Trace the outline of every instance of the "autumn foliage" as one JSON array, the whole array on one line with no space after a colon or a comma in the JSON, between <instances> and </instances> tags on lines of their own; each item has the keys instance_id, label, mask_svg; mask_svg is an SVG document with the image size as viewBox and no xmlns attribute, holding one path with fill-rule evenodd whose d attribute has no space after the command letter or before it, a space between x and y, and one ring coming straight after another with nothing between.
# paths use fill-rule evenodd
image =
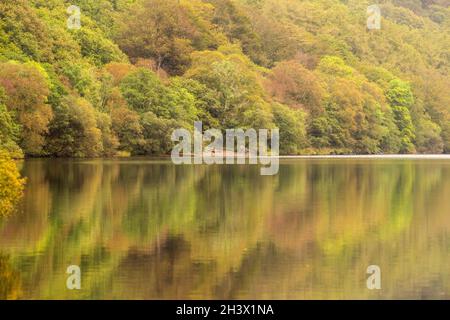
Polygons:
<instances>
[{"instance_id":1,"label":"autumn foliage","mask_svg":"<svg viewBox=\"0 0 450 320\"><path fill-rule=\"evenodd\" d=\"M281 128L282 154L376 154L399 153L448 153L450 149L450 63L448 49L450 42L450 17L448 1L385 1L380 5L383 14L381 30L368 30L366 24L368 3L364 1L312 0L305 1L287 0L139 0L134 1L84 0L78 3L82 16L82 27L78 30L67 29L67 2L55 0L7 1L0 3L0 148L15 158L24 156L67 157L94 157L124 155L164 155L171 151L170 130L181 127L191 128L194 121L201 120L207 128Z\"/></svg>"}]
</instances>

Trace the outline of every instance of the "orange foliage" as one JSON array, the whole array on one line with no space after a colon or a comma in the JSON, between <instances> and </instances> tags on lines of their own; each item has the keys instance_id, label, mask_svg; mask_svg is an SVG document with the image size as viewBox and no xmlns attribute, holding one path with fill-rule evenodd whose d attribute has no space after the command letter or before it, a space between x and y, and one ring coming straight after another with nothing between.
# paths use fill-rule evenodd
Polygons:
<instances>
[{"instance_id":1,"label":"orange foliage","mask_svg":"<svg viewBox=\"0 0 450 320\"><path fill-rule=\"evenodd\" d=\"M18 123L22 125L21 146L25 153L33 155L40 153L44 142L44 136L48 130L48 125L53 117L53 113L51 108L46 102L50 91L45 72L30 64L21 64L9 62L1 64L0 85L4 88L7 95L6 104L8 110L15 113Z\"/></svg>"}]
</instances>

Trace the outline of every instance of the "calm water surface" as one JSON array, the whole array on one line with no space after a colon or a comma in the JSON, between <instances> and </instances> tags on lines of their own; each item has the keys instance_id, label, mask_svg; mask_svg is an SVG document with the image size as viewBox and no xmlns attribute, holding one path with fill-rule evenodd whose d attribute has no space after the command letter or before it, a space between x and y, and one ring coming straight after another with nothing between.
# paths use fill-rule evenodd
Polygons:
<instances>
[{"instance_id":1,"label":"calm water surface","mask_svg":"<svg viewBox=\"0 0 450 320\"><path fill-rule=\"evenodd\" d=\"M378 299L401 298L450 299L450 160L360 159L298 159L282 160L278 176L260 177L258 166L174 166L168 161L131 159L127 160L28 160L22 164L22 173L27 179L25 195L15 215L0 220L0 296L15 299L182 299L188 298L229 299ZM82 273L82 290L66 290L66 268L70 265L80 265ZM366 289L366 270L369 265L380 265L382 272L382 289L373 291Z\"/></svg>"}]
</instances>

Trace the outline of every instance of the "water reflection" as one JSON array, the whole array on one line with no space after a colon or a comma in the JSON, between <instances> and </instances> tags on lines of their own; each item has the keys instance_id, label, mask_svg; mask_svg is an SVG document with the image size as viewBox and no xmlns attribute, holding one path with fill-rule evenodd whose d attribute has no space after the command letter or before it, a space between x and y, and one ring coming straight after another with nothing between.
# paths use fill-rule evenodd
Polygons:
<instances>
[{"instance_id":1,"label":"water reflection","mask_svg":"<svg viewBox=\"0 0 450 320\"><path fill-rule=\"evenodd\" d=\"M450 201L450 161L446 160L284 160L277 176L261 176L257 166L174 166L170 162L137 160L111 161L32 160L24 162L23 173L28 178L24 198L17 214L0 221L0 298L45 299L174 299L193 298L252 299L355 298L450 298ZM382 291L371 291L366 288L366 267L373 263L382 268ZM66 290L66 267L72 264L80 265L82 272L82 291Z\"/></svg>"}]
</instances>

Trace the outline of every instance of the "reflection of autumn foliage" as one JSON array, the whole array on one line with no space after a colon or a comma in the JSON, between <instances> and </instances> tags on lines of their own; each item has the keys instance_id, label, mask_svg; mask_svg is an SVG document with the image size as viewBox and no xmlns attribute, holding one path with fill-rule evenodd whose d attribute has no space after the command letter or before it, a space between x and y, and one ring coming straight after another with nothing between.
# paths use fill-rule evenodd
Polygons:
<instances>
[{"instance_id":1,"label":"reflection of autumn foliage","mask_svg":"<svg viewBox=\"0 0 450 320\"><path fill-rule=\"evenodd\" d=\"M12 267L8 256L0 254L0 300L11 299L17 299L19 295L21 290L20 291L21 284L19 272L15 271Z\"/></svg>"},{"instance_id":2,"label":"reflection of autumn foliage","mask_svg":"<svg viewBox=\"0 0 450 320\"><path fill-rule=\"evenodd\" d=\"M282 160L278 177L260 177L258 167L238 166L175 166L163 161L131 160L113 161L29 160L24 163L23 173L28 179L21 214L13 216L0 226L0 250L9 250L12 266L20 272L24 298L175 299L221 299L378 298L365 287L366 269L369 264L379 264L383 271L382 298L446 298L450 287L448 233L450 229L449 206L446 195L450 192L450 168L447 161L420 162L381 160L370 162L363 160ZM77 293L66 291L64 268L73 263L83 264L83 291Z\"/></svg>"},{"instance_id":3,"label":"reflection of autumn foliage","mask_svg":"<svg viewBox=\"0 0 450 320\"><path fill-rule=\"evenodd\" d=\"M6 216L11 214L14 210L15 206L22 196L23 192L23 188L25 180L20 177L20 174L13 160L11 160L4 156L0 155L0 216Z\"/></svg>"}]
</instances>

